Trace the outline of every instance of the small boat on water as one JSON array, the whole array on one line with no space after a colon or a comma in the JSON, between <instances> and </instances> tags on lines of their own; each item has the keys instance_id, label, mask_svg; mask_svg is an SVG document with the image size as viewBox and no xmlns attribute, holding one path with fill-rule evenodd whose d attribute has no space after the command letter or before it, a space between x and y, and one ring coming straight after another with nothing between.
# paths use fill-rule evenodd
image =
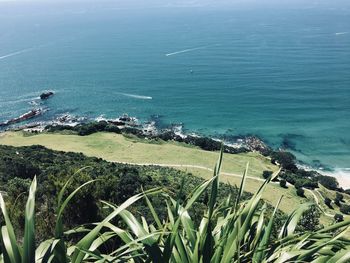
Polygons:
<instances>
[{"instance_id":1,"label":"small boat on water","mask_svg":"<svg viewBox=\"0 0 350 263\"><path fill-rule=\"evenodd\" d=\"M17 123L28 120L29 119L33 118L42 114L44 111L44 110L40 108L38 109L34 109L16 118L11 119L7 121L0 123L0 127L6 126Z\"/></svg>"}]
</instances>

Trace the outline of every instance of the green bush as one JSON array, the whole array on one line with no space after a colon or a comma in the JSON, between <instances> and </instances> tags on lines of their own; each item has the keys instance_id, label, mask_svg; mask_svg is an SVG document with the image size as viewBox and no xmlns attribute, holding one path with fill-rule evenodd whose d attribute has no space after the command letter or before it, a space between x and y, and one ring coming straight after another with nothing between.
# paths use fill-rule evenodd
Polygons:
<instances>
[{"instance_id":1,"label":"green bush","mask_svg":"<svg viewBox=\"0 0 350 263\"><path fill-rule=\"evenodd\" d=\"M320 184L327 188L328 189L333 190L337 190L339 186L339 184L336 178L334 177L322 175L319 175L317 178Z\"/></svg>"},{"instance_id":2,"label":"green bush","mask_svg":"<svg viewBox=\"0 0 350 263\"><path fill-rule=\"evenodd\" d=\"M345 205L345 204L340 207L340 212L344 213L342 214L350 215L350 205Z\"/></svg>"},{"instance_id":3,"label":"green bush","mask_svg":"<svg viewBox=\"0 0 350 263\"><path fill-rule=\"evenodd\" d=\"M290 152L278 151L279 152L275 152L271 153L271 158L272 162L276 163L277 162L285 169L290 171L295 172L298 170L296 164L296 157L291 153Z\"/></svg>"},{"instance_id":4,"label":"green bush","mask_svg":"<svg viewBox=\"0 0 350 263\"><path fill-rule=\"evenodd\" d=\"M282 179L281 179L279 183L281 187L286 188L287 187L287 183L286 180Z\"/></svg>"},{"instance_id":5,"label":"green bush","mask_svg":"<svg viewBox=\"0 0 350 263\"><path fill-rule=\"evenodd\" d=\"M264 170L262 175L264 179L268 179L270 177L272 177L270 176L274 173L271 171L265 170L265 172Z\"/></svg>"},{"instance_id":6,"label":"green bush","mask_svg":"<svg viewBox=\"0 0 350 263\"><path fill-rule=\"evenodd\" d=\"M297 195L301 197L305 197L304 189L300 188L297 188L296 191Z\"/></svg>"},{"instance_id":7,"label":"green bush","mask_svg":"<svg viewBox=\"0 0 350 263\"><path fill-rule=\"evenodd\" d=\"M344 220L344 216L342 214L338 214L338 213L334 215L334 218L335 222L339 223L337 222L343 222Z\"/></svg>"},{"instance_id":8,"label":"green bush","mask_svg":"<svg viewBox=\"0 0 350 263\"><path fill-rule=\"evenodd\" d=\"M331 204L332 200L329 198L327 196L324 200L324 202L328 207L332 209L332 205Z\"/></svg>"},{"instance_id":9,"label":"green bush","mask_svg":"<svg viewBox=\"0 0 350 263\"><path fill-rule=\"evenodd\" d=\"M343 202L344 201L344 197L341 193L337 192L336 193L336 199L340 201L338 202Z\"/></svg>"},{"instance_id":10,"label":"green bush","mask_svg":"<svg viewBox=\"0 0 350 263\"><path fill-rule=\"evenodd\" d=\"M343 206L342 205L339 199L336 198L334 201L335 204L339 207Z\"/></svg>"}]
</instances>

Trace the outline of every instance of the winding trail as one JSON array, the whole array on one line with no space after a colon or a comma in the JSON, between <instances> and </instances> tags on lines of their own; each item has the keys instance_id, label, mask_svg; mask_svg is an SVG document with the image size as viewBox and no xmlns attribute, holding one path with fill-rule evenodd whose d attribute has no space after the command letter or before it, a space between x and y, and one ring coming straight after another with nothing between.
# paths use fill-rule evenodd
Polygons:
<instances>
[{"instance_id":1,"label":"winding trail","mask_svg":"<svg viewBox=\"0 0 350 263\"><path fill-rule=\"evenodd\" d=\"M309 189L304 189L307 191L311 194L312 194L317 205L322 208L320 202L319 203L319 198L317 196L314 192L314 191L313 191ZM322 209L322 210L325 216L326 215L328 217L334 218L334 214L327 213L327 212ZM319 195L321 195L320 193L316 188L315 190Z\"/></svg>"},{"instance_id":2,"label":"winding trail","mask_svg":"<svg viewBox=\"0 0 350 263\"><path fill-rule=\"evenodd\" d=\"M202 166L196 165L188 165L170 164L166 164L146 163L138 163L120 162L124 164L143 166L151 166L170 167L189 168L193 168L205 170L212 172L214 172L214 170L210 168ZM313 197L316 204L320 207L321 207L319 199L316 194L312 190L308 189L305 188L306 191L310 193ZM222 172L221 173L221 174L235 177L242 178L242 175L232 173ZM265 179L250 176L246 176L246 178L262 182L265 182ZM334 218L334 214L327 213L327 212L322 209L322 211L326 217ZM287 183L287 187L291 187L294 186L289 183ZM320 196L321 194L317 191L319 190L315 190ZM277 182L271 182L277 184L279 183Z\"/></svg>"},{"instance_id":3,"label":"winding trail","mask_svg":"<svg viewBox=\"0 0 350 263\"><path fill-rule=\"evenodd\" d=\"M151 166L170 167L188 168L192 168L206 170L212 172L214 172L214 170L210 168L202 166L196 165L188 165L170 164L165 164L147 163L136 163L124 162L120 162L124 164L143 166ZM222 172L221 173L221 174L234 177L242 178L242 175L232 173ZM263 179L251 176L246 176L246 178L258 181L264 182L265 180Z\"/></svg>"}]
</instances>

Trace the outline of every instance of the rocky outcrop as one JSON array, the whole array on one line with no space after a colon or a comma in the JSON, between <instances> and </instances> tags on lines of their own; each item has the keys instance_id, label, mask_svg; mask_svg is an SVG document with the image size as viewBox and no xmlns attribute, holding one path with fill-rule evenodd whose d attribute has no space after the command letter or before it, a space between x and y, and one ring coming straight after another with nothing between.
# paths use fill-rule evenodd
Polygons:
<instances>
[{"instance_id":1,"label":"rocky outcrop","mask_svg":"<svg viewBox=\"0 0 350 263\"><path fill-rule=\"evenodd\" d=\"M45 100L49 98L55 94L51 91L47 91L49 92L45 92L40 95L40 99L43 100Z\"/></svg>"},{"instance_id":2,"label":"rocky outcrop","mask_svg":"<svg viewBox=\"0 0 350 263\"><path fill-rule=\"evenodd\" d=\"M24 121L40 115L44 112L43 111L42 109L34 109L16 118L11 119L5 122L0 123L0 127L6 126L17 123Z\"/></svg>"}]
</instances>

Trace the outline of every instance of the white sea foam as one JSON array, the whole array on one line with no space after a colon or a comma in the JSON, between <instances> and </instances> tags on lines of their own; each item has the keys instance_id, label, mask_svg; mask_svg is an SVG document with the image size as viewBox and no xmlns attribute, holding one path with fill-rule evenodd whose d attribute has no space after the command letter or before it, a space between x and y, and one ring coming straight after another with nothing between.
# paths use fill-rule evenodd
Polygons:
<instances>
[{"instance_id":1,"label":"white sea foam","mask_svg":"<svg viewBox=\"0 0 350 263\"><path fill-rule=\"evenodd\" d=\"M124 96L125 96L138 99L148 100L152 100L153 98L150 96L146 96L134 94L124 93L118 93L120 94Z\"/></svg>"},{"instance_id":2,"label":"white sea foam","mask_svg":"<svg viewBox=\"0 0 350 263\"><path fill-rule=\"evenodd\" d=\"M334 171L331 172L327 172L321 171L321 173L337 178L340 185L342 187L345 189L350 189L350 168L335 168Z\"/></svg>"},{"instance_id":3,"label":"white sea foam","mask_svg":"<svg viewBox=\"0 0 350 263\"><path fill-rule=\"evenodd\" d=\"M106 119L104 114L101 115L94 119L99 122L102 121L107 121L107 119Z\"/></svg>"},{"instance_id":4,"label":"white sea foam","mask_svg":"<svg viewBox=\"0 0 350 263\"><path fill-rule=\"evenodd\" d=\"M350 168L333 168L331 171L320 168L317 169L308 165L302 164L298 164L298 167L308 171L312 171L312 170L316 171L321 174L329 176L334 177L338 180L340 187L344 188L345 189L350 189Z\"/></svg>"},{"instance_id":5,"label":"white sea foam","mask_svg":"<svg viewBox=\"0 0 350 263\"><path fill-rule=\"evenodd\" d=\"M339 32L335 33L335 35L341 35L348 34L348 32Z\"/></svg>"},{"instance_id":6,"label":"white sea foam","mask_svg":"<svg viewBox=\"0 0 350 263\"><path fill-rule=\"evenodd\" d=\"M0 60L1 60L11 57L25 53L33 50L35 48L28 48L26 49L25 49L14 52L1 56L0 55Z\"/></svg>"},{"instance_id":7,"label":"white sea foam","mask_svg":"<svg viewBox=\"0 0 350 263\"><path fill-rule=\"evenodd\" d=\"M177 51L170 53L165 54L165 56L171 56L183 53L185 53L198 50L207 48L210 46L202 46L200 47L193 48L189 49L186 49L178 51Z\"/></svg>"}]
</instances>

